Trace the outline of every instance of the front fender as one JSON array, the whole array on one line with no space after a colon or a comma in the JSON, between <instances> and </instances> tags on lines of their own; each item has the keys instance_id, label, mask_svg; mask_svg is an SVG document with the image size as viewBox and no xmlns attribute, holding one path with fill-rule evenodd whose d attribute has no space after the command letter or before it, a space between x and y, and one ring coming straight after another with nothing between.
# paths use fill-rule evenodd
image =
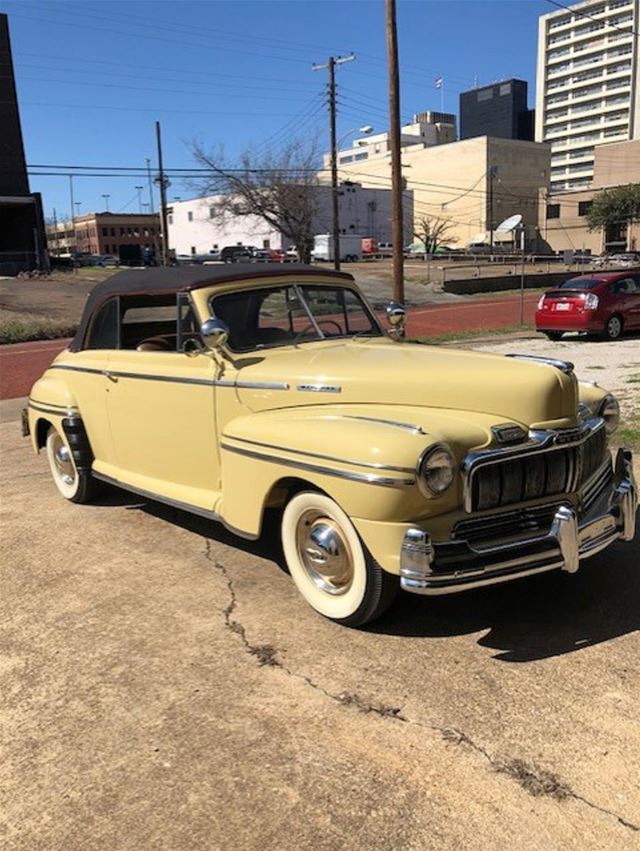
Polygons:
<instances>
[{"instance_id":1,"label":"front fender","mask_svg":"<svg viewBox=\"0 0 640 851\"><path fill-rule=\"evenodd\" d=\"M31 389L28 402L28 415L30 432L33 449L37 453L44 444L42 423L50 423L60 428L61 420L65 417L78 416L77 400L63 378L51 371L46 373L36 381Z\"/></svg>"},{"instance_id":2,"label":"front fender","mask_svg":"<svg viewBox=\"0 0 640 851\"><path fill-rule=\"evenodd\" d=\"M253 534L259 534L264 506L283 481L295 479L320 489L330 496L352 517L389 522L432 516L452 510L462 502L460 476L442 498L430 500L424 497L416 484L416 469L422 453L435 443L446 442L459 464L469 449L486 446L491 439L490 427L494 417L464 412L402 406L362 405L325 405L266 412L237 418L228 423L221 438L222 494L219 512L230 525Z\"/></svg>"}]
</instances>

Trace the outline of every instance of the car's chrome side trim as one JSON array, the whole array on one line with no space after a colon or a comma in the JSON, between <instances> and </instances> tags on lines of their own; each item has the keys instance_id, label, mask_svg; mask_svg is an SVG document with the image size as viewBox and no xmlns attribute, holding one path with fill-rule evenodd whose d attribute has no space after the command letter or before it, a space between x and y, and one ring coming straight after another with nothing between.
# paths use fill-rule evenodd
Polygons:
<instances>
[{"instance_id":1,"label":"car's chrome side trim","mask_svg":"<svg viewBox=\"0 0 640 851\"><path fill-rule=\"evenodd\" d=\"M349 471L343 471L332 468L294 460L229 445L228 443L221 443L221 448L227 451L258 460L266 461L284 466L307 471L374 485L388 487L408 487L415 485L415 478L403 478L387 477Z\"/></svg>"},{"instance_id":2,"label":"car's chrome side trim","mask_svg":"<svg viewBox=\"0 0 640 851\"><path fill-rule=\"evenodd\" d=\"M415 468L395 466L386 464L349 459L282 446L267 443L234 436L230 434L223 434L222 437L227 439L281 452L285 452L312 458L379 470L415 474Z\"/></svg>"},{"instance_id":3,"label":"car's chrome side trim","mask_svg":"<svg viewBox=\"0 0 640 851\"><path fill-rule=\"evenodd\" d=\"M28 399L28 407L35 411L53 414L59 416L73 416L78 414L78 408L74 406L61 406L50 403L43 403L37 400Z\"/></svg>"},{"instance_id":4,"label":"car's chrome side trim","mask_svg":"<svg viewBox=\"0 0 640 851\"><path fill-rule=\"evenodd\" d=\"M396 421L380 418L357 415L346 415L345 418L372 422L399 428L409 431L415 434L424 434L422 427L419 425L400 421Z\"/></svg>"},{"instance_id":5,"label":"car's chrome side trim","mask_svg":"<svg viewBox=\"0 0 640 851\"><path fill-rule=\"evenodd\" d=\"M59 369L97 374L101 374L111 378L129 378L133 379L186 384L244 389L289 390L289 384L282 382L261 382L221 379L207 379L161 375L124 371L101 369L62 364L54 364L49 369Z\"/></svg>"},{"instance_id":6,"label":"car's chrome side trim","mask_svg":"<svg viewBox=\"0 0 640 851\"><path fill-rule=\"evenodd\" d=\"M92 470L91 476L113 486L120 488L150 500L159 502L180 510L197 515L221 524L232 533L249 540L257 540L259 536L241 530L227 523L220 515L213 511L205 509L134 486L112 477Z\"/></svg>"},{"instance_id":7,"label":"car's chrome side trim","mask_svg":"<svg viewBox=\"0 0 640 851\"><path fill-rule=\"evenodd\" d=\"M338 385L320 384L310 384L298 384L296 390L304 392L313 392L336 393L341 393L342 388Z\"/></svg>"}]
</instances>

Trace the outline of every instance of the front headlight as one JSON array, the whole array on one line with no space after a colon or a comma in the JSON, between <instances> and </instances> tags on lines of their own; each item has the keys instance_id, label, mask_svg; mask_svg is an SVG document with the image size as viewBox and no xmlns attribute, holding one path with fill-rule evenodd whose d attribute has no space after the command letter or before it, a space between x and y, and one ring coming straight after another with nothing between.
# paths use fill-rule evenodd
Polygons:
<instances>
[{"instance_id":1,"label":"front headlight","mask_svg":"<svg viewBox=\"0 0 640 851\"><path fill-rule=\"evenodd\" d=\"M433 498L439 496L447 490L453 481L455 473L455 463L452 453L445 444L436 444L425 451L419 461L417 471L417 479L421 492L428 498Z\"/></svg>"},{"instance_id":2,"label":"front headlight","mask_svg":"<svg viewBox=\"0 0 640 851\"><path fill-rule=\"evenodd\" d=\"M602 401L597 414L604 420L606 433L611 435L616 429L618 425L620 417L619 406L617 399L611 394L607 394Z\"/></svg>"}]
</instances>

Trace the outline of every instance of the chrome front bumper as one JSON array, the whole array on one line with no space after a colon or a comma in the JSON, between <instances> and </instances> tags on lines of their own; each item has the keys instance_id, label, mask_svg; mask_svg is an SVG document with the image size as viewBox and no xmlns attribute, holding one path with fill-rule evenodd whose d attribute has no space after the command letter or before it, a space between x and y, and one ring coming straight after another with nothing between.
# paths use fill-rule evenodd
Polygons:
<instances>
[{"instance_id":1,"label":"chrome front bumper","mask_svg":"<svg viewBox=\"0 0 640 851\"><path fill-rule=\"evenodd\" d=\"M555 513L549 531L545 534L482 546L456 541L441 544L432 543L427 532L416 528L409 529L405 535L401 552L400 581L402 588L413 593L432 595L450 593L511 580L555 569L573 573L578 570L580 559L594 555L617 540L632 541L635 534L638 493L632 466L632 452L621 448L616 455L613 485L605 505L600 502L595 512L586 519L580 518L574 507L560 504ZM462 560L453 570L450 566L451 559L443 558L439 565L439 554L463 544L466 563Z\"/></svg>"}]
</instances>

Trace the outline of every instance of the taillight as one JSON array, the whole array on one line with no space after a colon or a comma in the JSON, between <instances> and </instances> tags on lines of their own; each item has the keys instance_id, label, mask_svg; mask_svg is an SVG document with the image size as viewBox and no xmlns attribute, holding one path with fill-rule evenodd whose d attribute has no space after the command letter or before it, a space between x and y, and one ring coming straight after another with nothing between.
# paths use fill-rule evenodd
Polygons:
<instances>
[{"instance_id":1,"label":"taillight","mask_svg":"<svg viewBox=\"0 0 640 851\"><path fill-rule=\"evenodd\" d=\"M585 303L585 309L594 310L598 308L599 304L599 298L595 293L590 293L586 296Z\"/></svg>"},{"instance_id":2,"label":"taillight","mask_svg":"<svg viewBox=\"0 0 640 851\"><path fill-rule=\"evenodd\" d=\"M546 295L542 295L539 300L537 307L538 310L541 310L543 307L545 296Z\"/></svg>"}]
</instances>

